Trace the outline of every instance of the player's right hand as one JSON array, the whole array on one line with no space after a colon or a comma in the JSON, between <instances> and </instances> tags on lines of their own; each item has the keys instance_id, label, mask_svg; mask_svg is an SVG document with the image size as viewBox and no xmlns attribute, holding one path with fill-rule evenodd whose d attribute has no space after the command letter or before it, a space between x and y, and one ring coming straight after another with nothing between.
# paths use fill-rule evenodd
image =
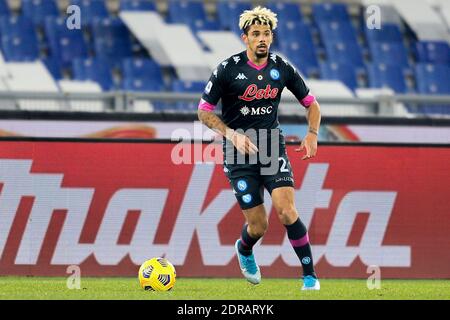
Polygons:
<instances>
[{"instance_id":1,"label":"player's right hand","mask_svg":"<svg viewBox=\"0 0 450 320\"><path fill-rule=\"evenodd\" d=\"M237 133L239 132L234 131L231 137L231 141L238 151L242 154L248 154L252 155L257 153L258 152L258 148L252 143L249 137L243 134Z\"/></svg>"}]
</instances>

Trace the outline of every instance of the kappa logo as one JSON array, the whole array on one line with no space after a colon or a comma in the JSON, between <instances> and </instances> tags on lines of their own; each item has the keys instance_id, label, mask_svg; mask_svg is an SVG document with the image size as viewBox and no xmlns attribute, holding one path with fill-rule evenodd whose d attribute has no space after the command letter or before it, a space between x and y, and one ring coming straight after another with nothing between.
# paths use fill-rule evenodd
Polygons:
<instances>
[{"instance_id":1,"label":"kappa logo","mask_svg":"<svg viewBox=\"0 0 450 320\"><path fill-rule=\"evenodd\" d=\"M236 79L241 79L239 80L249 79L244 75L246 74L240 73L236 76L235 80Z\"/></svg>"},{"instance_id":2,"label":"kappa logo","mask_svg":"<svg viewBox=\"0 0 450 320\"><path fill-rule=\"evenodd\" d=\"M270 59L273 60L274 63L276 63L276 54L272 53L270 56Z\"/></svg>"},{"instance_id":3,"label":"kappa logo","mask_svg":"<svg viewBox=\"0 0 450 320\"><path fill-rule=\"evenodd\" d=\"M241 60L239 56L233 56L233 59L236 65L240 60Z\"/></svg>"}]
</instances>

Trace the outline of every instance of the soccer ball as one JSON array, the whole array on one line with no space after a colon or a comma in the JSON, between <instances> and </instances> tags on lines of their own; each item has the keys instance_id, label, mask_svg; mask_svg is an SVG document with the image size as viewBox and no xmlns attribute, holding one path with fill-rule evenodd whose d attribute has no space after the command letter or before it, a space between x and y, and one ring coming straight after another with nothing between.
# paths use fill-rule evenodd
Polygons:
<instances>
[{"instance_id":1,"label":"soccer ball","mask_svg":"<svg viewBox=\"0 0 450 320\"><path fill-rule=\"evenodd\" d=\"M176 272L174 267L168 260L164 258L157 257L146 261L140 266L139 272L138 276L141 287L146 290L155 291L167 291L172 289L175 283L176 279Z\"/></svg>"}]
</instances>

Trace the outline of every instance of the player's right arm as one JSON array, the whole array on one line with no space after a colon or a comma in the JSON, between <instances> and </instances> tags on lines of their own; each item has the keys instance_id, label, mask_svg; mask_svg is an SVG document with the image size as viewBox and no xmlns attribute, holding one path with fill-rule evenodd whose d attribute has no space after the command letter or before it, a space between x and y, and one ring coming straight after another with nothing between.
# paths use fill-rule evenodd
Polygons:
<instances>
[{"instance_id":1,"label":"player's right arm","mask_svg":"<svg viewBox=\"0 0 450 320\"><path fill-rule=\"evenodd\" d=\"M229 128L219 117L214 111L217 104L223 94L224 82L224 70L218 68L211 76L206 86L198 107L198 117L201 122L208 127L232 142L236 149L243 154L253 154L258 151L257 147L251 142L250 138L245 135L239 133L233 129Z\"/></svg>"}]
</instances>

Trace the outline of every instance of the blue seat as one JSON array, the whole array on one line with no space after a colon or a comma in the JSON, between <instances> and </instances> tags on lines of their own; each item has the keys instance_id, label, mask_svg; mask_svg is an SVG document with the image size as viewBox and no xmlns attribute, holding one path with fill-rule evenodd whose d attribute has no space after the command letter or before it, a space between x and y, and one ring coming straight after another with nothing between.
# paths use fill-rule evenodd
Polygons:
<instances>
[{"instance_id":1,"label":"blue seat","mask_svg":"<svg viewBox=\"0 0 450 320\"><path fill-rule=\"evenodd\" d=\"M10 13L10 9L7 0L0 0L0 16L9 16L11 12Z\"/></svg>"},{"instance_id":2,"label":"blue seat","mask_svg":"<svg viewBox=\"0 0 450 320\"><path fill-rule=\"evenodd\" d=\"M280 47L283 42L287 44L291 41L298 41L309 44L314 45L314 43L310 27L308 24L301 22L287 22L279 21L278 28L274 31L281 36L275 36L280 45Z\"/></svg>"},{"instance_id":3,"label":"blue seat","mask_svg":"<svg viewBox=\"0 0 450 320\"><path fill-rule=\"evenodd\" d=\"M6 61L31 61L36 60L39 56L39 49L37 37L33 24L29 19L23 16L4 16L0 18L1 42Z\"/></svg>"},{"instance_id":4,"label":"blue seat","mask_svg":"<svg viewBox=\"0 0 450 320\"><path fill-rule=\"evenodd\" d=\"M450 64L450 47L448 43L439 41L418 41L416 44L416 51L417 55L416 58L418 62L429 63L437 63Z\"/></svg>"},{"instance_id":5,"label":"blue seat","mask_svg":"<svg viewBox=\"0 0 450 320\"><path fill-rule=\"evenodd\" d=\"M190 20L206 20L207 18L206 12L202 2L195 1L179 0L170 0L168 3L168 21L176 23L186 23Z\"/></svg>"},{"instance_id":6,"label":"blue seat","mask_svg":"<svg viewBox=\"0 0 450 320\"><path fill-rule=\"evenodd\" d=\"M22 0L22 12L24 16L30 18L34 24L34 25L39 26L43 26L45 21L46 17L57 17L59 14L59 10L57 5L54 0Z\"/></svg>"},{"instance_id":7,"label":"blue seat","mask_svg":"<svg viewBox=\"0 0 450 320\"><path fill-rule=\"evenodd\" d=\"M364 28L366 36L368 43L383 42L402 42L403 38L399 26L395 24L383 24L380 29L370 29L366 27Z\"/></svg>"},{"instance_id":8,"label":"blue seat","mask_svg":"<svg viewBox=\"0 0 450 320\"><path fill-rule=\"evenodd\" d=\"M134 78L124 78L122 84L122 85L123 90L130 91L143 92L162 91L164 86L160 83L155 81L150 81L146 78L138 78L132 77Z\"/></svg>"},{"instance_id":9,"label":"blue seat","mask_svg":"<svg viewBox=\"0 0 450 320\"><path fill-rule=\"evenodd\" d=\"M226 30L230 30L236 33L236 34L240 34L241 32L239 28L239 19L244 10L251 10L251 6L250 3L235 1L219 1L217 4L218 19L222 29Z\"/></svg>"},{"instance_id":10,"label":"blue seat","mask_svg":"<svg viewBox=\"0 0 450 320\"><path fill-rule=\"evenodd\" d=\"M417 88L420 93L429 94L450 94L450 66L443 64L434 64L418 63L415 68L416 74L416 78Z\"/></svg>"},{"instance_id":11,"label":"blue seat","mask_svg":"<svg viewBox=\"0 0 450 320\"><path fill-rule=\"evenodd\" d=\"M185 81L177 79L172 82L172 92L189 93L202 93L206 85L206 82L200 81ZM175 103L171 108L178 111L183 112L190 112L198 109L198 101L192 102L182 101Z\"/></svg>"},{"instance_id":12,"label":"blue seat","mask_svg":"<svg viewBox=\"0 0 450 320\"><path fill-rule=\"evenodd\" d=\"M349 42L357 43L358 41L355 28L353 26L350 21L342 20L344 21L323 21L318 23L318 27L322 40L325 44L328 42L335 42L339 41L348 43Z\"/></svg>"},{"instance_id":13,"label":"blue seat","mask_svg":"<svg viewBox=\"0 0 450 320\"><path fill-rule=\"evenodd\" d=\"M172 90L175 92L184 92L199 93L203 92L206 85L206 82L200 81L189 81L177 80L179 79L172 81Z\"/></svg>"},{"instance_id":14,"label":"blue seat","mask_svg":"<svg viewBox=\"0 0 450 320\"><path fill-rule=\"evenodd\" d=\"M92 26L92 31L96 55L104 60L110 67L119 68L123 58L130 57L132 54L132 47L131 34L121 19L115 17L113 18L94 18Z\"/></svg>"},{"instance_id":15,"label":"blue seat","mask_svg":"<svg viewBox=\"0 0 450 320\"><path fill-rule=\"evenodd\" d=\"M96 58L91 58L87 59L74 59L72 63L72 70L74 79L84 81L89 80L97 82L101 86L104 91L107 91L114 88L113 78L109 66L102 62Z\"/></svg>"},{"instance_id":16,"label":"blue seat","mask_svg":"<svg viewBox=\"0 0 450 320\"><path fill-rule=\"evenodd\" d=\"M21 36L14 36L2 35L1 42L5 60L8 61L14 61L18 62L33 61L37 60L39 57L39 52L38 47L36 42L31 42L28 38Z\"/></svg>"},{"instance_id":17,"label":"blue seat","mask_svg":"<svg viewBox=\"0 0 450 320\"><path fill-rule=\"evenodd\" d=\"M122 65L122 73L124 78L146 78L150 81L154 81L164 85L164 82L160 66L154 61L150 59L146 58L128 58L123 60Z\"/></svg>"},{"instance_id":18,"label":"blue seat","mask_svg":"<svg viewBox=\"0 0 450 320\"><path fill-rule=\"evenodd\" d=\"M62 79L62 75L60 67L59 61L51 56L49 56L42 59L42 60L45 65L55 80L60 80Z\"/></svg>"},{"instance_id":19,"label":"blue seat","mask_svg":"<svg viewBox=\"0 0 450 320\"><path fill-rule=\"evenodd\" d=\"M59 63L60 67L66 68L70 67L72 60L78 58L86 58L88 55L87 45L82 31L75 29L71 30L66 27L66 20L62 18L46 17L44 30L49 43L50 51L51 56Z\"/></svg>"},{"instance_id":20,"label":"blue seat","mask_svg":"<svg viewBox=\"0 0 450 320\"><path fill-rule=\"evenodd\" d=\"M302 46L311 46L315 52L315 47L313 39L309 25L305 23L301 22L295 22L291 21L285 23L280 21L277 28L274 32L275 34L272 45L272 50L282 50L282 48L286 48L291 42L298 42L302 43Z\"/></svg>"},{"instance_id":21,"label":"blue seat","mask_svg":"<svg viewBox=\"0 0 450 320\"><path fill-rule=\"evenodd\" d=\"M367 65L369 86L372 88L380 88L387 87L392 89L397 93L406 93L407 89L407 84L404 76L404 72L402 66L396 65L390 65L382 64L372 63Z\"/></svg>"},{"instance_id":22,"label":"blue seat","mask_svg":"<svg viewBox=\"0 0 450 320\"><path fill-rule=\"evenodd\" d=\"M278 23L288 23L292 22L297 23L303 21L303 17L300 6L297 3L281 2L271 0L267 5L268 8L277 14Z\"/></svg>"},{"instance_id":23,"label":"blue seat","mask_svg":"<svg viewBox=\"0 0 450 320\"><path fill-rule=\"evenodd\" d=\"M450 94L450 66L446 64L436 64L418 63L415 68L416 76L416 83L418 92L424 94ZM429 114L445 114L450 115L450 104L442 105L444 104L421 104L411 111Z\"/></svg>"},{"instance_id":24,"label":"blue seat","mask_svg":"<svg viewBox=\"0 0 450 320\"><path fill-rule=\"evenodd\" d=\"M322 21L334 21L338 20L345 21L350 21L350 17L348 13L347 5L339 3L319 3L317 4L313 4L312 9L312 13L314 20L318 23Z\"/></svg>"},{"instance_id":25,"label":"blue seat","mask_svg":"<svg viewBox=\"0 0 450 320\"><path fill-rule=\"evenodd\" d=\"M300 41L292 41L287 43L283 43L281 47L280 46L281 51L292 64L297 68L304 74L308 76L318 72L318 68L319 66L315 49L316 48L308 43L304 43Z\"/></svg>"},{"instance_id":26,"label":"blue seat","mask_svg":"<svg viewBox=\"0 0 450 320\"><path fill-rule=\"evenodd\" d=\"M36 31L32 22L26 17L22 15L16 16L6 16L0 17L0 26L1 34L4 35L6 34L11 36L15 36L20 35L26 37L32 37L37 39Z\"/></svg>"},{"instance_id":27,"label":"blue seat","mask_svg":"<svg viewBox=\"0 0 450 320\"><path fill-rule=\"evenodd\" d=\"M350 42L332 42L330 41L325 43L326 52L329 62L334 62L339 63L350 64L356 67L363 67L364 63L361 48L358 43Z\"/></svg>"},{"instance_id":28,"label":"blue seat","mask_svg":"<svg viewBox=\"0 0 450 320\"><path fill-rule=\"evenodd\" d=\"M76 5L80 7L81 15L81 26L90 26L93 22L95 18L105 18L109 17L109 13L106 7L104 0L70 0L70 5Z\"/></svg>"},{"instance_id":29,"label":"blue seat","mask_svg":"<svg viewBox=\"0 0 450 320\"><path fill-rule=\"evenodd\" d=\"M150 0L121 0L120 3L120 10L123 11L156 11L156 7L155 3Z\"/></svg>"},{"instance_id":30,"label":"blue seat","mask_svg":"<svg viewBox=\"0 0 450 320\"><path fill-rule=\"evenodd\" d=\"M406 48L402 42L377 42L370 44L370 49L372 60L373 62L389 64L397 64L405 67L409 66L408 56Z\"/></svg>"},{"instance_id":31,"label":"blue seat","mask_svg":"<svg viewBox=\"0 0 450 320\"><path fill-rule=\"evenodd\" d=\"M172 23L183 23L189 25L189 26L193 32L201 31L206 30L220 30L220 23L216 20L210 19L207 15L203 3L204 2L182 0L182 1L175 0L171 0L168 4L168 15L167 20Z\"/></svg>"},{"instance_id":32,"label":"blue seat","mask_svg":"<svg viewBox=\"0 0 450 320\"><path fill-rule=\"evenodd\" d=\"M207 20L196 19L194 20L189 20L187 23L193 32L202 31L216 31L220 30L220 25L218 21L216 20L207 19Z\"/></svg>"},{"instance_id":33,"label":"blue seat","mask_svg":"<svg viewBox=\"0 0 450 320\"><path fill-rule=\"evenodd\" d=\"M320 64L321 78L331 80L337 80L341 81L352 90L354 90L358 87L358 83L356 71L352 64L344 63L330 63L324 62Z\"/></svg>"}]
</instances>

